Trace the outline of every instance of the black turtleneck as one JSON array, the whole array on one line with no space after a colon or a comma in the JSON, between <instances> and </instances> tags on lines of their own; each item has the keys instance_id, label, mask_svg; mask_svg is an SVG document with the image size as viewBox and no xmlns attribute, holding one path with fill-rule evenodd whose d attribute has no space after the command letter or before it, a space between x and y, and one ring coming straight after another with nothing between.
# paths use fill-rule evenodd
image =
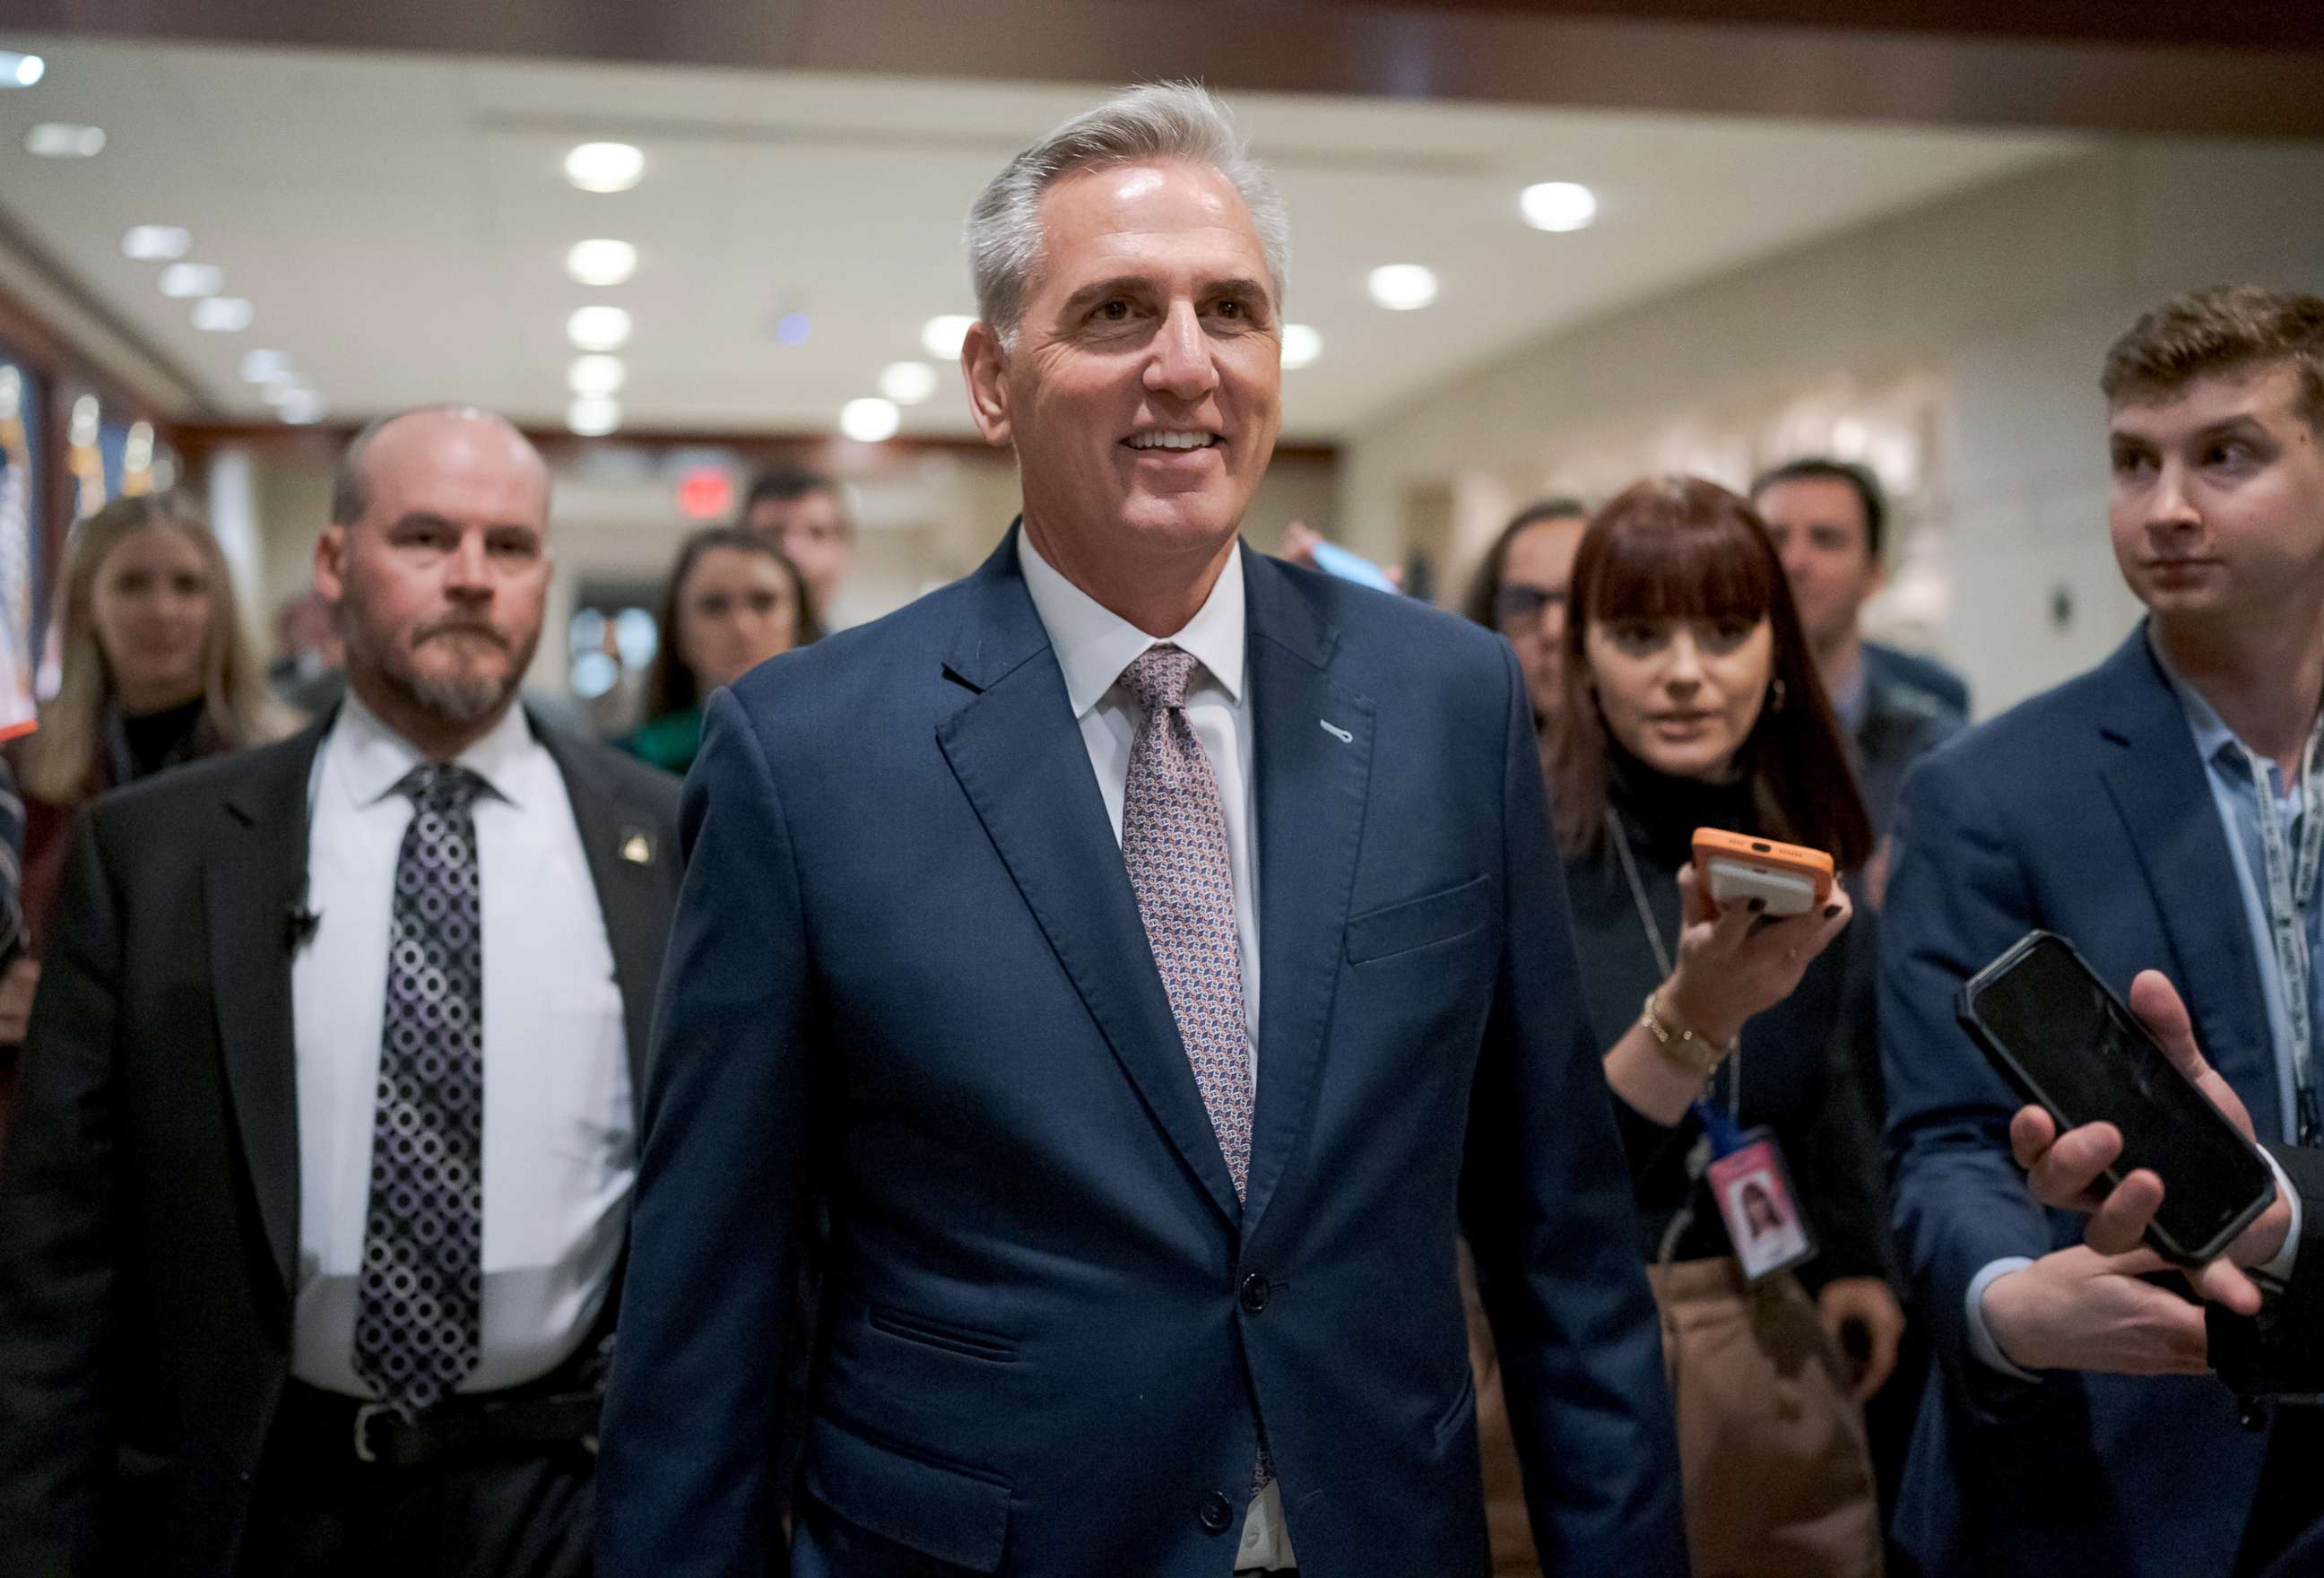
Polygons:
<instances>
[{"instance_id":1,"label":"black turtleneck","mask_svg":"<svg viewBox=\"0 0 2324 1578\"><path fill-rule=\"evenodd\" d=\"M190 701L152 713L137 715L119 714L120 739L126 751L131 780L142 779L168 767L182 764L198 754L198 738L208 698L198 695ZM116 773L123 763L115 762Z\"/></svg>"},{"instance_id":2,"label":"black turtleneck","mask_svg":"<svg viewBox=\"0 0 2324 1578\"><path fill-rule=\"evenodd\" d=\"M1821 1250L1800 1272L1811 1288L1840 1275L1890 1275L1875 1102L1879 1086L1873 991L1871 918L1861 909L1849 929L1812 964L1794 994L1746 1025L1740 1052L1713 1078L1705 1097L1737 1112L1742 1125L1775 1130ZM1680 914L1676 872L1691 859L1692 833L1702 826L1745 833L1760 832L1748 780L1710 782L1663 774L1616 748L1610 768L1609 800L1664 948L1675 960ZM1664 978L1628 878L1609 835L1591 853L1568 857L1564 864L1593 1043L1602 1054L1637 1022L1644 998ZM1701 1130L1692 1114L1674 1127L1659 1126L1616 1096L1612 1099L1631 1165L1641 1253L1654 1260L1676 1214L1691 1206L1694 1219L1676 1241L1674 1260L1728 1253L1725 1235L1705 1188L1688 1177L1685 1162Z\"/></svg>"}]
</instances>

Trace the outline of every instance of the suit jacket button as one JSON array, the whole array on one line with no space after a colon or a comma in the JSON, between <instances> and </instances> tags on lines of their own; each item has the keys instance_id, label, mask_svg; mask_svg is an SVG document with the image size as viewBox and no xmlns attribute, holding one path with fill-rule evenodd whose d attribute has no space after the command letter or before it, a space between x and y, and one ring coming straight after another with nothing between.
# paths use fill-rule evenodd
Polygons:
<instances>
[{"instance_id":1,"label":"suit jacket button","mask_svg":"<svg viewBox=\"0 0 2324 1578\"><path fill-rule=\"evenodd\" d=\"M1250 1314L1257 1315L1266 1307L1271 1294L1271 1286L1265 1275L1254 1271L1246 1277L1240 1286L1239 1299L1241 1307Z\"/></svg>"},{"instance_id":2,"label":"suit jacket button","mask_svg":"<svg viewBox=\"0 0 2324 1578\"><path fill-rule=\"evenodd\" d=\"M1214 1535L1227 1531L1233 1522L1233 1505L1223 1492L1213 1491L1203 1500L1198 1513L1199 1521L1205 1531Z\"/></svg>"}]
</instances>

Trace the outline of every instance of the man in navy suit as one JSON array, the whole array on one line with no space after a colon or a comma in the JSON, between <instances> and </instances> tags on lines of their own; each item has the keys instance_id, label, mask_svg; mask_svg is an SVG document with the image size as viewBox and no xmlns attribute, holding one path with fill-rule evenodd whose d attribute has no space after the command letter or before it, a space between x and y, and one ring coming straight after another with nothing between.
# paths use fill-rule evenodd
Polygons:
<instances>
[{"instance_id":1,"label":"man in navy suit","mask_svg":"<svg viewBox=\"0 0 2324 1578\"><path fill-rule=\"evenodd\" d=\"M2242 1428L2233 1395L2210 1378L2203 1309L2144 1256L2108 1256L2083 1243L2080 1219L2036 1205L2013 1162L2007 1125L2020 1104L1954 1022L1959 985L2035 926L2067 935L2117 992L2150 966L2181 985L2198 1039L2265 1139L2315 1144L2317 1091L2310 1047L2324 999L2324 944L2315 867L2324 844L2319 696L2324 696L2324 301L2246 288L2181 297L2144 316L2108 353L2111 536L2121 570L2150 616L2105 664L1941 749L1908 778L1883 943L1882 1014L1898 1229L1940 1361L1908 1467L1895 1534L1928 1573L2037 1573L2066 1569L2133 1575L2255 1570L2313 1504L2314 1427L2288 1409L2268 1435Z\"/></svg>"},{"instance_id":2,"label":"man in navy suit","mask_svg":"<svg viewBox=\"0 0 2324 1578\"><path fill-rule=\"evenodd\" d=\"M1676 1467L1653 1305L1633 1252L1627 1184L1576 974L1523 682L1506 643L1446 615L1250 555L1237 531L1278 431L1284 214L1216 105L1199 88L1156 86L1102 104L1013 161L977 202L969 229L982 314L963 358L981 429L1018 454L1023 519L979 572L891 616L764 667L715 699L683 813L692 859L660 1010L624 1312L604 1439L601 1559L612 1578L752 1573L785 1566L777 1479L795 1276L815 1216L829 1222L788 1570L801 1574L1482 1574L1488 1560L1455 1233L1471 1241L1499 1334L1537 1537L1552 1571L1664 1575L1685 1569Z\"/></svg>"}]
</instances>

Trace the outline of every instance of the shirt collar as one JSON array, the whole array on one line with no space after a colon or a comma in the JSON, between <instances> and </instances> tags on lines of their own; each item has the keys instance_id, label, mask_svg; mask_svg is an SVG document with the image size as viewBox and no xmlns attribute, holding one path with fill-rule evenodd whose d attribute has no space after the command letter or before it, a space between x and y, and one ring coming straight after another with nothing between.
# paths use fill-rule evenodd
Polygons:
<instances>
[{"instance_id":1,"label":"shirt collar","mask_svg":"<svg viewBox=\"0 0 2324 1578\"><path fill-rule=\"evenodd\" d=\"M368 807L388 797L412 769L427 759L420 751L383 721L349 687L345 693L333 730L332 748L343 762L350 792L356 805ZM477 774L493 796L515 805L522 762L538 748L521 705L511 705L493 728L457 754L454 761Z\"/></svg>"},{"instance_id":2,"label":"shirt collar","mask_svg":"<svg viewBox=\"0 0 2324 1578\"><path fill-rule=\"evenodd\" d=\"M1245 659L1245 599L1240 546L1230 556L1203 605L1181 631L1166 638L1152 637L1097 602L1040 557L1028 534L1020 527L1018 536L1019 564L1030 595L1058 660L1075 718L1084 717L1119 680L1124 668L1150 647L1166 641L1189 652L1236 706L1242 700Z\"/></svg>"}]
</instances>

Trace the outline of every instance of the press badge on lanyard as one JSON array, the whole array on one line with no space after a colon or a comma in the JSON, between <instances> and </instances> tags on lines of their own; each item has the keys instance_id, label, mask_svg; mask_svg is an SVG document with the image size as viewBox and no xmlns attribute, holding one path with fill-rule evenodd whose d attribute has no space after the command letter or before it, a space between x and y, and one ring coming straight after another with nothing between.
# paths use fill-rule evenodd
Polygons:
<instances>
[{"instance_id":1,"label":"press badge on lanyard","mask_svg":"<svg viewBox=\"0 0 2324 1578\"><path fill-rule=\"evenodd\" d=\"M1711 1152L1702 1171L1747 1282L1754 1284L1807 1261L1817 1251L1784 1161L1779 1141L1766 1126L1742 1130L1731 1116L1706 1100L1692 1103Z\"/></svg>"}]
</instances>

